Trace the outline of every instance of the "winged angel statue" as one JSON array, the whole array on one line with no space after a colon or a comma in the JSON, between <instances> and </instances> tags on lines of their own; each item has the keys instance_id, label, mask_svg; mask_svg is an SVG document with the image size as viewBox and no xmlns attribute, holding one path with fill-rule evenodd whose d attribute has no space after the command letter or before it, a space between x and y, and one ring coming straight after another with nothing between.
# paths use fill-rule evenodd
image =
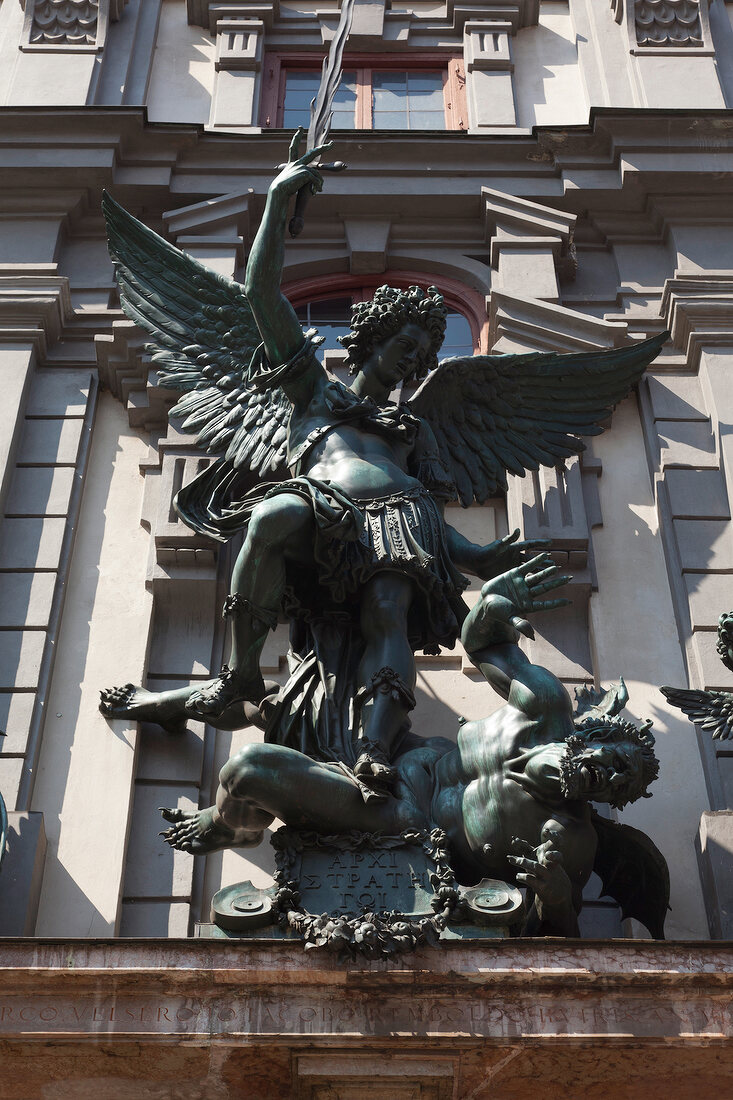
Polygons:
<instances>
[{"instance_id":1,"label":"winged angel statue","mask_svg":"<svg viewBox=\"0 0 733 1100\"><path fill-rule=\"evenodd\" d=\"M317 761L337 763L355 781L366 801L385 799L393 781L393 755L408 732L416 679L414 652L454 646L467 610L461 595L467 585L466 572L487 580L521 563L541 542L517 542L518 532L485 546L473 545L444 520L444 505L457 498L465 508L507 489L506 476L557 464L583 450L582 436L596 435L613 408L629 391L664 342L664 335L622 349L569 355L539 353L448 358L437 365L447 312L438 289L379 287L372 301L354 305L349 335L341 338L353 379L348 386L327 372L315 354L322 338L303 329L280 289L289 199L304 186L318 193L324 177L313 164L326 145L299 155L297 134L287 163L272 183L242 284L213 272L166 242L105 195L104 208L124 311L148 333L162 385L183 391L171 413L217 460L177 494L175 509L189 527L221 541L245 531L223 612L232 627L229 663L210 682L156 695L131 685L102 692L101 710L108 716L129 716L179 729L188 716L231 730L253 722L265 729L265 740L298 749ZM258 662L267 633L284 617L290 624L289 679L281 689L262 680ZM423 382L408 402L394 403L392 391L414 378Z\"/></svg>"}]
</instances>

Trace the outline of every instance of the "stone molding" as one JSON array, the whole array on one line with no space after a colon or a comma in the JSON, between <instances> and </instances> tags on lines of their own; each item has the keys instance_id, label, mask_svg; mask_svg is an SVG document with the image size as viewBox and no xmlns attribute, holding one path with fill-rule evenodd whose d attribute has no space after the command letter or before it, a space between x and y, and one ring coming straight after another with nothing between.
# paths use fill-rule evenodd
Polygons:
<instances>
[{"instance_id":1,"label":"stone molding","mask_svg":"<svg viewBox=\"0 0 733 1100\"><path fill-rule=\"evenodd\" d=\"M218 18L216 25L216 44L215 67L216 71L242 71L257 72L261 69L264 37L264 24L261 20L239 17Z\"/></svg>"},{"instance_id":2,"label":"stone molding","mask_svg":"<svg viewBox=\"0 0 733 1100\"><path fill-rule=\"evenodd\" d=\"M488 301L489 317L489 347L493 349L502 340L517 345L515 349L568 352L599 348L621 347L625 342L628 330L625 322L611 322L584 314L557 304L536 299L525 298L500 291L493 291ZM516 350L505 347L496 350Z\"/></svg>"},{"instance_id":3,"label":"stone molding","mask_svg":"<svg viewBox=\"0 0 733 1100\"><path fill-rule=\"evenodd\" d=\"M162 1044L173 1040L238 1041L260 1037L280 1041L325 1038L331 1046L348 1045L357 1034L384 1039L396 1034L484 1043L487 1038L531 1045L606 1041L671 1041L691 1045L733 1037L733 948L718 943L630 941L492 940L489 947L462 940L416 951L407 967L404 961L342 962L332 956L313 957L289 941L260 941L170 939L81 941L1 940L0 1037L93 1043L125 1036Z\"/></svg>"},{"instance_id":4,"label":"stone molding","mask_svg":"<svg viewBox=\"0 0 733 1100\"><path fill-rule=\"evenodd\" d=\"M521 29L538 25L539 20L540 0L494 0L489 5L478 0L446 0L446 17L456 27L463 27L468 19L478 18L489 21L508 22L513 36Z\"/></svg>"},{"instance_id":5,"label":"stone molding","mask_svg":"<svg viewBox=\"0 0 733 1100\"><path fill-rule=\"evenodd\" d=\"M672 335L674 344L685 354L688 366L697 369L703 347L733 347L733 272L716 274L678 275L665 281L660 310Z\"/></svg>"},{"instance_id":6,"label":"stone molding","mask_svg":"<svg viewBox=\"0 0 733 1100\"><path fill-rule=\"evenodd\" d=\"M48 274L23 274L19 275L0 275L0 342L29 343L33 345L39 358L45 358L49 346L60 338L64 325L73 318L73 311L68 277Z\"/></svg>"},{"instance_id":7,"label":"stone molding","mask_svg":"<svg viewBox=\"0 0 733 1100\"><path fill-rule=\"evenodd\" d=\"M85 52L96 51L105 45L109 21L118 21L128 0L77 0L73 5L66 0L20 0L25 12L25 18L20 49L27 51L46 51Z\"/></svg>"}]
</instances>

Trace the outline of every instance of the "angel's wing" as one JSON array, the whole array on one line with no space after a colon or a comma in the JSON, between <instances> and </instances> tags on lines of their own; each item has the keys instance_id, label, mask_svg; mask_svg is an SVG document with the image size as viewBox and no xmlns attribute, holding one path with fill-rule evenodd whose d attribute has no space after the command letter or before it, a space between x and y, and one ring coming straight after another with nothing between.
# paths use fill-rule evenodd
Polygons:
<instances>
[{"instance_id":1,"label":"angel's wing","mask_svg":"<svg viewBox=\"0 0 733 1100\"><path fill-rule=\"evenodd\" d=\"M185 392L169 415L183 418L182 430L197 434L197 443L211 453L221 454L235 467L245 466L261 477L283 466L290 404L279 387L259 394L248 385L249 375L261 366L257 352L260 336L242 285L217 273L180 251L123 209L105 191L102 206L107 225L110 254L117 272L122 307L127 316L151 335L153 341L148 346L158 370L161 385Z\"/></svg>"},{"instance_id":2,"label":"angel's wing","mask_svg":"<svg viewBox=\"0 0 733 1100\"><path fill-rule=\"evenodd\" d=\"M627 395L669 336L667 332L624 348L571 354L539 353L451 358L443 361L422 384L409 403L415 413L430 423L442 458L454 478L461 503L466 508L475 500L479 503L507 487L506 471L523 477L526 470L537 470L540 465L554 466L585 449L580 437L599 434L614 406Z\"/></svg>"},{"instance_id":3,"label":"angel's wing","mask_svg":"<svg viewBox=\"0 0 733 1100\"><path fill-rule=\"evenodd\" d=\"M733 694L723 691L710 691L661 687L660 690L672 705L682 710L691 720L712 733L712 738L725 740L733 738Z\"/></svg>"},{"instance_id":4,"label":"angel's wing","mask_svg":"<svg viewBox=\"0 0 733 1100\"><path fill-rule=\"evenodd\" d=\"M591 807L591 820L599 839L593 868L602 880L602 893L614 898L621 907L623 918L634 918L642 922L654 939L664 939L664 921L669 906L670 884L668 865L663 855L646 834L628 825L620 824L602 817Z\"/></svg>"}]
</instances>

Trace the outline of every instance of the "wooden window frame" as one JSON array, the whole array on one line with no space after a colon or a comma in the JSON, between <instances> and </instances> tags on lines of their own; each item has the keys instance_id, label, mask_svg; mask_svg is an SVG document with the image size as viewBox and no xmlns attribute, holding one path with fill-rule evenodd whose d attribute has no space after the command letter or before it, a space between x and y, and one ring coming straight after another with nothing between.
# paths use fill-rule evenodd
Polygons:
<instances>
[{"instance_id":1,"label":"wooden window frame","mask_svg":"<svg viewBox=\"0 0 733 1100\"><path fill-rule=\"evenodd\" d=\"M460 54L433 51L387 54L353 54L344 56L343 71L355 71L357 88L355 130L372 130L371 74L375 71L438 72L442 73L445 115L445 131L468 129L463 60ZM320 55L278 52L266 54L264 66L261 123L262 129L281 129L286 77L288 71L320 71L323 59Z\"/></svg>"}]
</instances>

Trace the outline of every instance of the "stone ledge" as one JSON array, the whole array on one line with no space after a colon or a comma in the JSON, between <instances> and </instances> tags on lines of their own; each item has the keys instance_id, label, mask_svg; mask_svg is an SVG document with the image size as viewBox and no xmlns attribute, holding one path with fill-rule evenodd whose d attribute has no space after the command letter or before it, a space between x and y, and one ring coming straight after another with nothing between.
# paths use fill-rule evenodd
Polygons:
<instances>
[{"instance_id":1,"label":"stone ledge","mask_svg":"<svg viewBox=\"0 0 733 1100\"><path fill-rule=\"evenodd\" d=\"M666 943L643 941L504 940L498 943L450 943L395 960L343 963L327 955L304 952L300 942L156 940L61 941L0 939L0 1039L106 1039L145 1036L150 1041L174 1038L239 1042L243 1036L297 1043L302 1037L328 1036L331 1043L350 1036L462 1036L471 1040L507 1039L537 1042L628 1039L699 1044L733 1037L733 946L716 943Z\"/></svg>"}]
</instances>

